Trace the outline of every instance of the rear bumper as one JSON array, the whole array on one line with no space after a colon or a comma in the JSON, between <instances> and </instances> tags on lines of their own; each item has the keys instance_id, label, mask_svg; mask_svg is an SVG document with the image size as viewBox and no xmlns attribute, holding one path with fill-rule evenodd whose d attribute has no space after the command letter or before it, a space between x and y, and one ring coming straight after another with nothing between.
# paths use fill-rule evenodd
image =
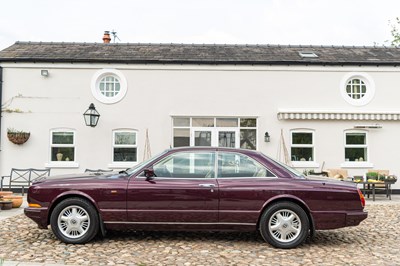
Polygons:
<instances>
[{"instance_id":1,"label":"rear bumper","mask_svg":"<svg viewBox=\"0 0 400 266\"><path fill-rule=\"evenodd\" d=\"M346 226L356 226L360 224L360 222L364 220L368 217L368 213L364 211L360 211L362 212L355 212L347 213L346 216Z\"/></svg>"},{"instance_id":2,"label":"rear bumper","mask_svg":"<svg viewBox=\"0 0 400 266\"><path fill-rule=\"evenodd\" d=\"M30 208L28 207L24 209L24 214L38 224L38 227L42 229L47 229L48 224L47 221L47 208Z\"/></svg>"},{"instance_id":3,"label":"rear bumper","mask_svg":"<svg viewBox=\"0 0 400 266\"><path fill-rule=\"evenodd\" d=\"M313 212L312 214L316 230L320 230L335 229L350 226L356 226L360 224L364 220L368 217L368 213L364 211L345 211L343 212Z\"/></svg>"}]
</instances>

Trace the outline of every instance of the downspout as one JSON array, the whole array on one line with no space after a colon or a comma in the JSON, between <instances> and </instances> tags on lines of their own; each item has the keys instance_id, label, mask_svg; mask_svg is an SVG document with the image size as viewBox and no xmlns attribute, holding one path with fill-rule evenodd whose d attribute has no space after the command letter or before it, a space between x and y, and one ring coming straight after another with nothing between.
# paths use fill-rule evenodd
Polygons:
<instances>
[{"instance_id":1,"label":"downspout","mask_svg":"<svg viewBox=\"0 0 400 266\"><path fill-rule=\"evenodd\" d=\"M2 94L3 90L2 92L3 86L2 88L3 82L3 69L0 65L0 151L1 153L1 148L2 144L1 139L1 132L2 126L1 128L2 122L2 112L1 108L2 102Z\"/></svg>"}]
</instances>

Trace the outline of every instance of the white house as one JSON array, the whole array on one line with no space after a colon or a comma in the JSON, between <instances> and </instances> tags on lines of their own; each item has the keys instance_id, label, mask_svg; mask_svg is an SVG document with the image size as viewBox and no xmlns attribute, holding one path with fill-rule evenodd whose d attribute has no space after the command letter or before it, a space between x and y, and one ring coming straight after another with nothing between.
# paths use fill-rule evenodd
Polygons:
<instances>
[{"instance_id":1,"label":"white house","mask_svg":"<svg viewBox=\"0 0 400 266\"><path fill-rule=\"evenodd\" d=\"M400 163L396 151L400 149L400 69L400 52L398 48L376 47L281 46L271 45L206 45L158 44L64 43L45 43L18 42L0 52L0 97L2 106L1 131L0 175L8 175L11 168L51 168L51 174L82 172L87 168L98 169L123 169L142 161L150 152L154 155L170 147L193 145L205 145L239 147L259 150L272 157L289 160L298 170L343 169L350 175L362 175L372 169L385 169L396 175L400 175ZM7 139L7 128L30 132L30 139L22 145L14 144ZM97 127L86 127L83 115L92 102L100 116ZM399 191L400 181L392 186ZM270 142L265 141L265 134L270 136Z\"/></svg>"}]
</instances>

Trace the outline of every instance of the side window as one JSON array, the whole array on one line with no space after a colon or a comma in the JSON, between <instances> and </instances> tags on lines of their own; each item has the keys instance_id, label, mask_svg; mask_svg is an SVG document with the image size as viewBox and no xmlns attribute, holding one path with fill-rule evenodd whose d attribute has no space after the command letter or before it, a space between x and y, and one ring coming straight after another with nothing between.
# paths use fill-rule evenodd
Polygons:
<instances>
[{"instance_id":1,"label":"side window","mask_svg":"<svg viewBox=\"0 0 400 266\"><path fill-rule=\"evenodd\" d=\"M181 153L176 153L169 156L157 163L153 165L154 172L157 177L187 178L211 178L215 177L214 169L215 167L215 152L179 152Z\"/></svg>"},{"instance_id":2,"label":"side window","mask_svg":"<svg viewBox=\"0 0 400 266\"><path fill-rule=\"evenodd\" d=\"M259 163L253 159L247 156L242 154L232 153L219 153L218 158L218 177L222 178L245 177L274 177L274 175L263 166Z\"/></svg>"}]
</instances>

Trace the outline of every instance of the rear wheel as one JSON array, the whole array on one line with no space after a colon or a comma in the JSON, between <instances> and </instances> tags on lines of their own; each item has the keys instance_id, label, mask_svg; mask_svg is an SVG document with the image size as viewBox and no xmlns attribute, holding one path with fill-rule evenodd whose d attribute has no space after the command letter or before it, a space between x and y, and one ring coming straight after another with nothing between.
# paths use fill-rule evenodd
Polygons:
<instances>
[{"instance_id":1,"label":"rear wheel","mask_svg":"<svg viewBox=\"0 0 400 266\"><path fill-rule=\"evenodd\" d=\"M99 227L99 220L97 211L89 201L81 198L68 198L59 203L54 209L51 215L50 220L52 230L57 238L66 243L75 244L82 244L89 241L98 233Z\"/></svg>"},{"instance_id":2,"label":"rear wheel","mask_svg":"<svg viewBox=\"0 0 400 266\"><path fill-rule=\"evenodd\" d=\"M267 208L262 215L260 221L260 232L265 241L266 241L273 246L279 248L287 248L287 249L296 247L304 242L308 235L309 229L309 222L308 217L304 210L297 204L290 202L278 202Z\"/></svg>"}]
</instances>

